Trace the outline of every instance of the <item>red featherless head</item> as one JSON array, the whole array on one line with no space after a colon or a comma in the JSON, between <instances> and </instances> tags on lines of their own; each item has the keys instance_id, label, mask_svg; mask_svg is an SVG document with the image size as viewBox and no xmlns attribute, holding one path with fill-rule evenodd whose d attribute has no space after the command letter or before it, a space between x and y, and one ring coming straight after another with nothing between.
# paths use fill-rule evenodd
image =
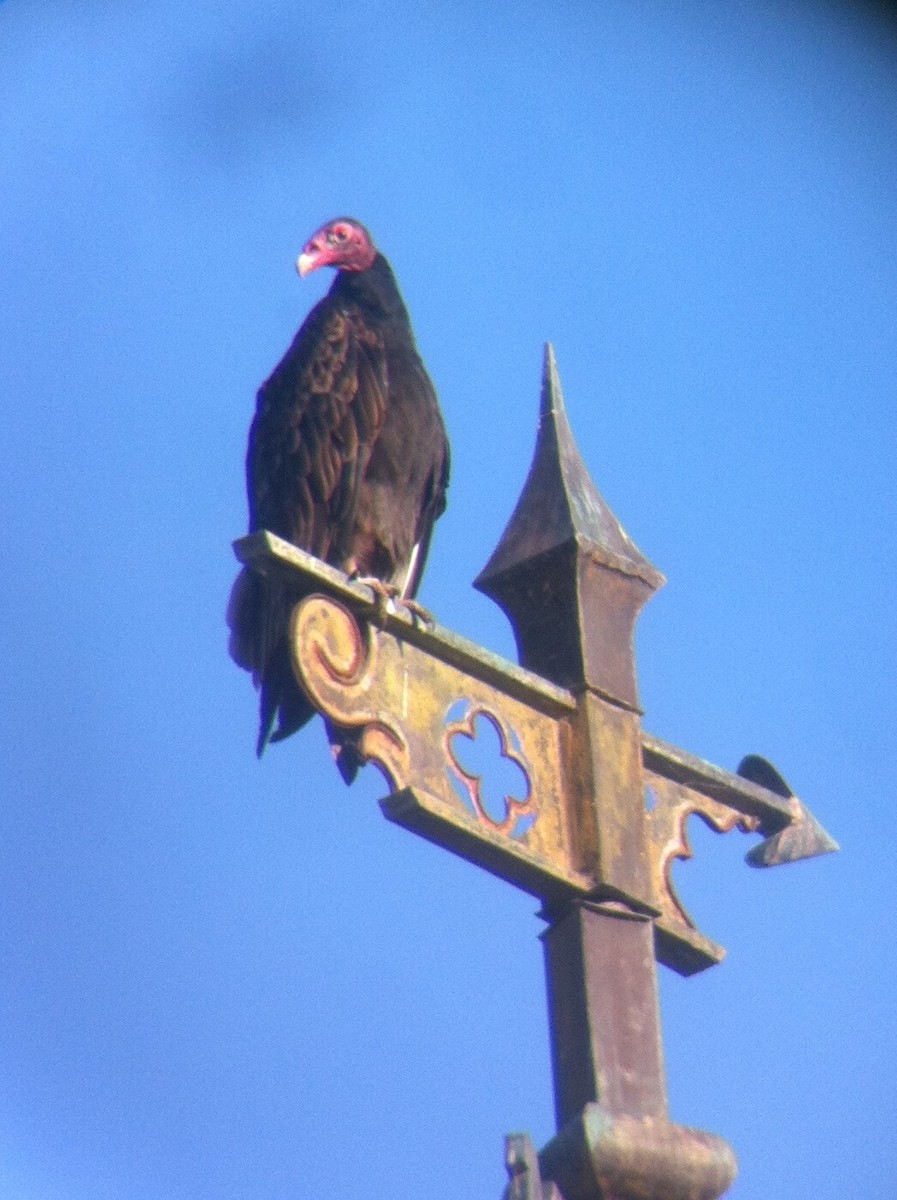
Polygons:
<instances>
[{"instance_id":1,"label":"red featherless head","mask_svg":"<svg viewBox=\"0 0 897 1200\"><path fill-rule=\"evenodd\" d=\"M323 266L331 266L346 271L365 271L372 265L377 253L370 234L359 221L346 217L339 217L331 220L317 230L307 242L297 260L297 269L301 277Z\"/></svg>"}]
</instances>

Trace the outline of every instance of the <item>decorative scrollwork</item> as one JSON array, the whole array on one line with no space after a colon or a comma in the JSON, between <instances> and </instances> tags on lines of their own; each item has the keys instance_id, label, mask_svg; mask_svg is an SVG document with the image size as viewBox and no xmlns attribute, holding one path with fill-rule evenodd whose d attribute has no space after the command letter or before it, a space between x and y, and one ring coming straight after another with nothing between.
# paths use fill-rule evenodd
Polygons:
<instances>
[{"instance_id":1,"label":"decorative scrollwork","mask_svg":"<svg viewBox=\"0 0 897 1200\"><path fill-rule=\"evenodd\" d=\"M476 817L499 833L506 833L513 837L520 837L532 827L538 815L533 802L530 775L525 761L512 745L513 730L509 732L499 715L482 705L469 704L464 718L447 723L444 738L445 751L453 777L463 788L463 797ZM461 760L464 756L462 739L470 743L482 740L479 735L481 720L495 733L499 759L514 765L519 773L522 798L503 788L500 802L503 812L499 818L494 815L490 801L484 790L484 773L471 770Z\"/></svg>"},{"instance_id":2,"label":"decorative scrollwork","mask_svg":"<svg viewBox=\"0 0 897 1200\"><path fill-rule=\"evenodd\" d=\"M541 898L589 894L595 887L594 876L572 859L571 802L563 787L566 726L542 712L540 691L534 704L516 694L522 688L495 686L493 660L484 658L476 673L470 672L471 655L459 640L401 623L393 630L367 621L341 600L315 593L297 603L291 623L291 658L296 677L317 710L361 759L378 765L390 781L392 794L380 802L388 818L466 857Z\"/></svg>"},{"instance_id":3,"label":"decorative scrollwork","mask_svg":"<svg viewBox=\"0 0 897 1200\"><path fill-rule=\"evenodd\" d=\"M294 610L291 626L294 670L300 683L316 707L341 728L361 731L357 738L358 749L364 758L377 762L387 774L394 788L406 786L411 774L407 741L389 709L378 698L377 643L369 626L358 621L345 605L322 595L312 595L303 600Z\"/></svg>"},{"instance_id":4,"label":"decorative scrollwork","mask_svg":"<svg viewBox=\"0 0 897 1200\"><path fill-rule=\"evenodd\" d=\"M649 841L649 856L657 905L660 913L655 926L658 956L669 965L684 974L690 974L721 961L725 953L722 947L701 933L679 897L672 880L673 861L690 859L693 855L687 832L688 818L695 814L710 828L719 833L727 833L737 829L745 833L756 832L760 827L759 817L745 813L681 783L648 771L646 775L646 822Z\"/></svg>"},{"instance_id":5,"label":"decorative scrollwork","mask_svg":"<svg viewBox=\"0 0 897 1200\"><path fill-rule=\"evenodd\" d=\"M746 815L712 799L676 783L652 779L648 789L653 793L653 803L650 807L649 820L656 854L655 865L658 882L662 883L660 899L662 908L666 915L678 918L692 929L696 929L695 923L683 904L672 881L672 867L675 860L686 861L694 856L687 832L687 820L694 814L717 833L727 833L737 829L745 833L756 832L759 826L758 818Z\"/></svg>"}]
</instances>

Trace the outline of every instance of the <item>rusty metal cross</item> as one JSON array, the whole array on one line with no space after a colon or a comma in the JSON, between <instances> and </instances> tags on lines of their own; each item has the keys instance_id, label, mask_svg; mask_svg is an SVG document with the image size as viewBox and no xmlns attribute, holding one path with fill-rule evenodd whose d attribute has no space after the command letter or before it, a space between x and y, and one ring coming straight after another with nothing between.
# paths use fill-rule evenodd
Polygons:
<instances>
[{"instance_id":1,"label":"rusty metal cross","mask_svg":"<svg viewBox=\"0 0 897 1200\"><path fill-rule=\"evenodd\" d=\"M695 813L717 831L741 830L763 836L746 857L754 866L769 866L838 849L768 761L750 755L732 775L651 736L641 728L633 644L636 616L664 578L635 546L597 491L580 459L565 412L554 356L546 347L537 448L524 490L499 545L474 585L501 605L513 625L521 665L515 665L440 627L430 627L401 608L384 614L371 590L268 533L257 533L234 544L240 560L278 579L295 600L291 630L294 672L319 711L353 737L361 756L381 766L394 790L380 805L388 817L541 899L558 1135L537 1156L525 1134L507 1139L508 1200L715 1200L729 1187L736 1170L734 1154L722 1139L669 1121L657 995L656 960L687 976L717 963L725 952L697 929L675 893L669 871L675 858L689 857L686 820Z\"/></svg>"}]
</instances>

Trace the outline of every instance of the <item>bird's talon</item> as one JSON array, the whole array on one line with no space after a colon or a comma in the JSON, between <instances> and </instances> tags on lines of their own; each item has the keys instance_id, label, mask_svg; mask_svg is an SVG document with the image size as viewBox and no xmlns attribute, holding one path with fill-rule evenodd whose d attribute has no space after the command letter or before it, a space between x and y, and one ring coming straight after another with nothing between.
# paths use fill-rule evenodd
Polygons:
<instances>
[{"instance_id":1,"label":"bird's talon","mask_svg":"<svg viewBox=\"0 0 897 1200\"><path fill-rule=\"evenodd\" d=\"M373 594L373 606L374 618L377 623L382 625L388 616L395 614L397 610L396 603L398 596L398 589L393 585L388 584L375 577L367 576L354 573L350 577L353 582L361 584L369 588Z\"/></svg>"},{"instance_id":2,"label":"bird's talon","mask_svg":"<svg viewBox=\"0 0 897 1200\"><path fill-rule=\"evenodd\" d=\"M436 620L431 612L415 600L408 598L404 598L400 603L410 615L414 623L420 622L423 626L431 630L436 627Z\"/></svg>"}]
</instances>

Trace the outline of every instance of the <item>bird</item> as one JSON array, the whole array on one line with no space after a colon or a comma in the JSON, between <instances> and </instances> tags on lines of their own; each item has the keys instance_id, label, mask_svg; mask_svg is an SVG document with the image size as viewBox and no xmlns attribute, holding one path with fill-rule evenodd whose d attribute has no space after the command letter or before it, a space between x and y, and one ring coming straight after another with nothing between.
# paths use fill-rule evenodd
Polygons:
<instances>
[{"instance_id":1,"label":"bird","mask_svg":"<svg viewBox=\"0 0 897 1200\"><path fill-rule=\"evenodd\" d=\"M246 472L250 533L266 529L335 567L412 607L422 575L435 522L445 509L451 450L435 389L418 351L410 319L390 264L362 222L346 216L328 220L307 240L295 264L301 277L328 266L337 270L330 290L309 313L280 362L259 389L248 438ZM260 694L257 754L303 728L315 711L293 675L288 644L289 616L298 596L246 566L235 580L228 605L229 649L234 662L251 673ZM327 726L339 770L350 783L361 761L349 738Z\"/></svg>"}]
</instances>

